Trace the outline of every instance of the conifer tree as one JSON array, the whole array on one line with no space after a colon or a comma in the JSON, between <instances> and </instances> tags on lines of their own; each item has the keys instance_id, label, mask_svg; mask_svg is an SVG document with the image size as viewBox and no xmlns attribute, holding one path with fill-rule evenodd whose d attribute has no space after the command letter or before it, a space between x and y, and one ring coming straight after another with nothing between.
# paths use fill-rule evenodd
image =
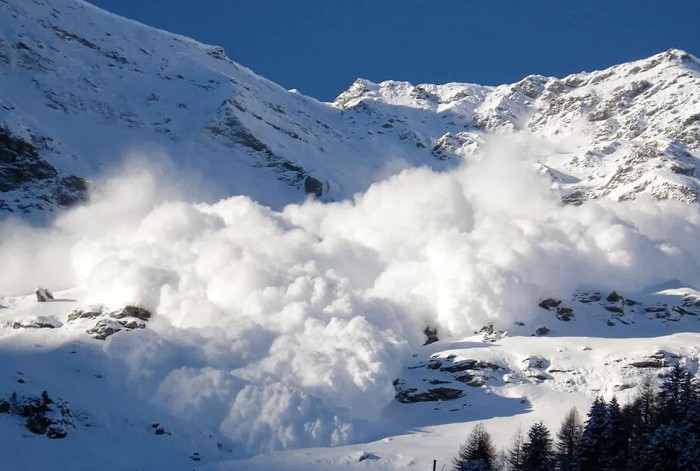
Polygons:
<instances>
[{"instance_id":1,"label":"conifer tree","mask_svg":"<svg viewBox=\"0 0 700 471\"><path fill-rule=\"evenodd\" d=\"M693 403L694 390L692 378L687 368L678 363L672 368L668 377L661 386L659 394L661 411L665 422L675 421L680 423L685 417L685 409Z\"/></svg>"},{"instance_id":2,"label":"conifer tree","mask_svg":"<svg viewBox=\"0 0 700 471\"><path fill-rule=\"evenodd\" d=\"M669 375L662 385L657 396L658 411L656 420L651 428L635 442L634 458L631 462L634 469L666 471L675 470L700 470L700 407L700 396L696 382L684 366L677 364L671 370Z\"/></svg>"},{"instance_id":3,"label":"conifer tree","mask_svg":"<svg viewBox=\"0 0 700 471\"><path fill-rule=\"evenodd\" d=\"M458 455L453 461L453 466L455 471L491 471L495 469L494 465L496 460L497 453L492 441L491 436L482 424L477 424L472 431L465 442L460 447Z\"/></svg>"},{"instance_id":4,"label":"conifer tree","mask_svg":"<svg viewBox=\"0 0 700 471\"><path fill-rule=\"evenodd\" d=\"M526 442L522 445L523 467L523 471L549 471L554 469L554 456L552 440L548 428L540 422L533 425L528 432L528 436Z\"/></svg>"},{"instance_id":5,"label":"conifer tree","mask_svg":"<svg viewBox=\"0 0 700 471\"><path fill-rule=\"evenodd\" d=\"M659 407L657 396L657 385L656 381L651 375L647 375L643 379L639 387L638 393L634 402L636 411L638 415L637 426L638 428L637 435L641 435L650 432L655 426L658 419Z\"/></svg>"},{"instance_id":6,"label":"conifer tree","mask_svg":"<svg viewBox=\"0 0 700 471\"><path fill-rule=\"evenodd\" d=\"M606 430L608 426L607 415L607 405L604 399L599 396L594 401L588 413L588 418L580 439L577 451L577 469L581 471L599 471L604 469L605 464L604 459Z\"/></svg>"},{"instance_id":7,"label":"conifer tree","mask_svg":"<svg viewBox=\"0 0 700 471\"><path fill-rule=\"evenodd\" d=\"M522 428L519 426L510 448L508 449L506 459L506 469L509 471L523 471L523 452L522 454L523 441Z\"/></svg>"},{"instance_id":8,"label":"conifer tree","mask_svg":"<svg viewBox=\"0 0 700 471\"><path fill-rule=\"evenodd\" d=\"M580 418L578 410L574 407L566 415L557 436L556 453L556 459L558 464L558 468L562 471L574 471L576 466L576 452L583 429L583 425Z\"/></svg>"},{"instance_id":9,"label":"conifer tree","mask_svg":"<svg viewBox=\"0 0 700 471\"><path fill-rule=\"evenodd\" d=\"M604 469L608 471L624 470L627 464L629 443L629 428L625 417L615 396L607 405L607 420L606 427L604 431L604 441L603 446L604 454L603 459L605 463Z\"/></svg>"}]
</instances>

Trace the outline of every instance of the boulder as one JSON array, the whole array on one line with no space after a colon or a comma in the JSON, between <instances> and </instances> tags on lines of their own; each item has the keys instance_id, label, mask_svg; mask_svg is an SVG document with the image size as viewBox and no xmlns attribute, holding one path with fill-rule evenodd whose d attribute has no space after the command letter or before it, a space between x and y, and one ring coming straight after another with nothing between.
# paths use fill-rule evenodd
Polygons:
<instances>
[{"instance_id":1,"label":"boulder","mask_svg":"<svg viewBox=\"0 0 700 471\"><path fill-rule=\"evenodd\" d=\"M95 308L86 308L82 309L78 309L74 310L69 314L67 319L69 323L79 319L93 319L102 315L101 309Z\"/></svg>"},{"instance_id":2,"label":"boulder","mask_svg":"<svg viewBox=\"0 0 700 471\"><path fill-rule=\"evenodd\" d=\"M403 390L398 390L395 397L397 401L404 403L429 402L457 399L465 395L464 391L460 389L441 387L421 392L418 392L416 388L411 388Z\"/></svg>"},{"instance_id":3,"label":"boulder","mask_svg":"<svg viewBox=\"0 0 700 471\"><path fill-rule=\"evenodd\" d=\"M29 328L52 328L50 329L61 327L62 323L53 317L51 316L36 316L32 318L17 320L12 323L12 329Z\"/></svg>"},{"instance_id":4,"label":"boulder","mask_svg":"<svg viewBox=\"0 0 700 471\"><path fill-rule=\"evenodd\" d=\"M569 307L559 306L556 310L556 316L559 320L568 322L569 321L574 317L573 309Z\"/></svg>"},{"instance_id":5,"label":"boulder","mask_svg":"<svg viewBox=\"0 0 700 471\"><path fill-rule=\"evenodd\" d=\"M547 298L541 300L538 305L540 307L547 310L551 310L554 309L560 305L562 301L558 299L554 298Z\"/></svg>"},{"instance_id":6,"label":"boulder","mask_svg":"<svg viewBox=\"0 0 700 471\"><path fill-rule=\"evenodd\" d=\"M46 289L47 288L38 287L35 292L37 298L37 302L46 302L54 299L54 297L50 290Z\"/></svg>"},{"instance_id":7,"label":"boulder","mask_svg":"<svg viewBox=\"0 0 700 471\"><path fill-rule=\"evenodd\" d=\"M141 320L146 321L150 319L152 315L149 311L140 307L134 306L125 306L125 307L109 313L109 317L116 319L122 319L126 317L133 317Z\"/></svg>"},{"instance_id":8,"label":"boulder","mask_svg":"<svg viewBox=\"0 0 700 471\"><path fill-rule=\"evenodd\" d=\"M670 366L668 361L664 359L655 359L654 358L647 360L642 360L630 363L628 366L639 368L664 368Z\"/></svg>"},{"instance_id":9,"label":"boulder","mask_svg":"<svg viewBox=\"0 0 700 471\"><path fill-rule=\"evenodd\" d=\"M117 332L121 331L124 327L118 322L107 319L101 319L96 323L94 327L86 330L86 332L94 338L100 340L104 340Z\"/></svg>"}]
</instances>

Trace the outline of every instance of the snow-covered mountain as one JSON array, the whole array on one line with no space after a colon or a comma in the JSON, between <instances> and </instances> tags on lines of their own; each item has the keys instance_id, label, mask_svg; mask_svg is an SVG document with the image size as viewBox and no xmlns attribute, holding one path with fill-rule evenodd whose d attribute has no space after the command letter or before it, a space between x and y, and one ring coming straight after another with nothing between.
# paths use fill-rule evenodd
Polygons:
<instances>
[{"instance_id":1,"label":"snow-covered mountain","mask_svg":"<svg viewBox=\"0 0 700 471\"><path fill-rule=\"evenodd\" d=\"M0 0L0 279L0 462L14 469L255 469L260 470L429 469L434 459L447 466L473 424L483 421L500 446L507 445L517 427L541 421L555 430L569 406L585 411L595 395L629 400L646 374L661 378L678 362L698 376L700 333L700 181L700 62L687 52L671 50L640 61L558 79L536 76L498 87L469 84L424 85L358 80L330 104L284 89L230 60L222 49L126 20L77 0ZM45 221L35 228L25 222L36 217Z\"/></svg>"},{"instance_id":2,"label":"snow-covered mountain","mask_svg":"<svg viewBox=\"0 0 700 471\"><path fill-rule=\"evenodd\" d=\"M596 72L576 74L560 79L532 75L514 84L491 87L470 84L420 85L390 81L376 84L360 79L329 105L284 89L230 60L221 48L206 45L114 16L83 2L71 0L1 2L0 81L4 92L0 106L0 150L2 154L0 208L6 211L30 212L72 204L86 194L87 181L112 168L129 153L157 149L167 154L177 167L188 169L212 186L210 198L243 193L274 207L303 200L305 193L323 194L327 200L344 199L402 168L425 165L437 170L449 168L478 151L488 135L523 130L542 137L550 144L529 157L567 201L578 202L591 198L632 199L643 193L658 199L695 201L699 190L696 171L700 140L700 62L689 54L674 49L647 59Z\"/></svg>"}]
</instances>

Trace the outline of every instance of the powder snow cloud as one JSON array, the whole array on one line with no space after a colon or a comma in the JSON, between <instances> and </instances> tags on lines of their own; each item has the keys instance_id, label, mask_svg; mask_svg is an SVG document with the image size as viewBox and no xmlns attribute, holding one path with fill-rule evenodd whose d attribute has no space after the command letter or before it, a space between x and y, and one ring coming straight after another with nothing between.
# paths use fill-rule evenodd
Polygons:
<instances>
[{"instance_id":1,"label":"powder snow cloud","mask_svg":"<svg viewBox=\"0 0 700 471\"><path fill-rule=\"evenodd\" d=\"M111 305L138 304L157 313L148 330L111 337L105 348L126 367L134 389L183 418L199 422L222 433L248 452L303 446L337 444L360 439L358 424L374 420L394 396L392 383L411 347L422 344L425 326L437 326L442 337L468 335L489 322L506 329L516 321L529 322L537 316L537 300L544 296L565 296L578 287L632 290L676 278L700 286L699 207L671 202L588 202L578 207L563 206L529 164L539 148L522 135L493 145L457 170L439 173L424 168L406 169L346 201L327 204L312 201L275 211L240 195L213 203L193 203L177 194L147 165L131 165L122 175L103 183L89 204L59 216L51 227L38 229L10 221L0 225L0 255L6 268L0 275L3 295L29 292L39 283L52 287L84 287L85 302Z\"/></svg>"}]
</instances>

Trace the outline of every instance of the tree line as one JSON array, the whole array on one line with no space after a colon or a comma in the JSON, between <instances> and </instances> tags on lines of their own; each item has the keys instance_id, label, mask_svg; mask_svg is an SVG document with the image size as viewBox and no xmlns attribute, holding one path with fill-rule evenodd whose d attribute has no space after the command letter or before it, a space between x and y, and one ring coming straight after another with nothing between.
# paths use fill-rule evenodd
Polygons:
<instances>
[{"instance_id":1,"label":"tree line","mask_svg":"<svg viewBox=\"0 0 700 471\"><path fill-rule=\"evenodd\" d=\"M584 422L575 407L565 415L555 438L542 422L532 425L525 435L518 429L510 446L499 454L488 432L482 424L477 424L461 447L453 463L455 471L700 471L700 385L684 365L676 364L659 388L654 377L648 376L641 383L636 396L629 404L621 406L615 396L609 402L600 396L594 399Z\"/></svg>"}]
</instances>

